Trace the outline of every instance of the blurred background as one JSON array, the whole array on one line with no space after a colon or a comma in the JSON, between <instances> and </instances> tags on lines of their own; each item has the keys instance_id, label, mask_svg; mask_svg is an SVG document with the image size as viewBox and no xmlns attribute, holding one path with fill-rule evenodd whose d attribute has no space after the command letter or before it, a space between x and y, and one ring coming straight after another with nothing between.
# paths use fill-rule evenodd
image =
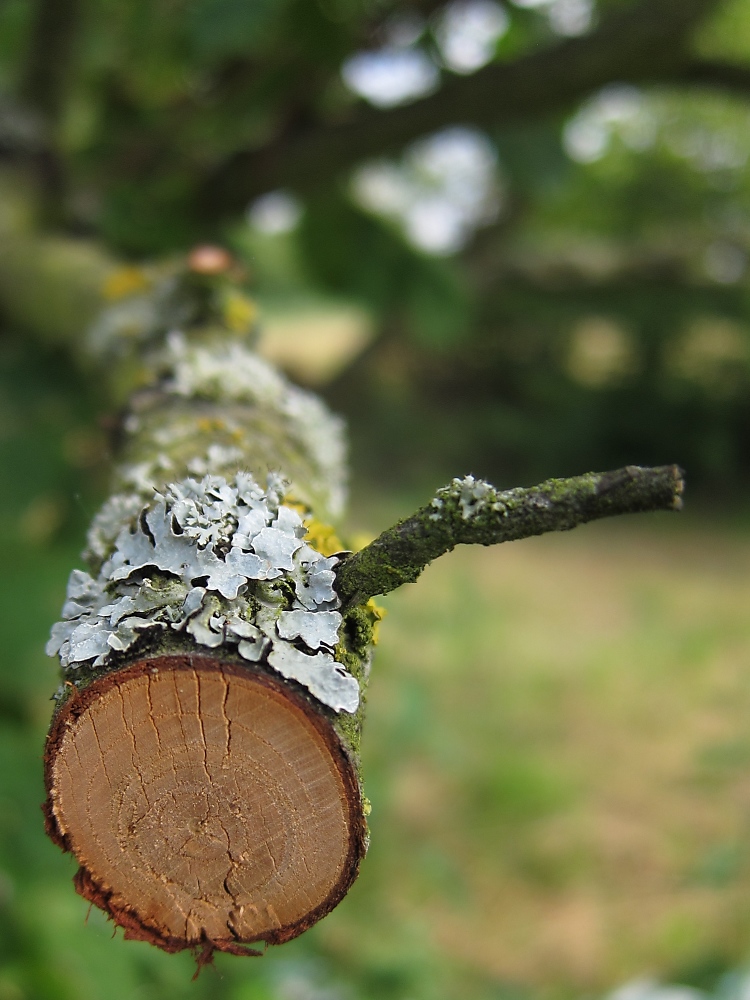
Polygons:
<instances>
[{"instance_id":1,"label":"blurred background","mask_svg":"<svg viewBox=\"0 0 750 1000\"><path fill-rule=\"evenodd\" d=\"M245 267L264 321L260 350L348 419L353 472L349 532L370 536L410 511L450 477L471 472L504 487L625 464L681 463L688 471L689 499L686 514L645 516L487 550L461 549L430 567L418 585L390 596L371 686L363 755L373 842L359 880L336 911L301 938L256 960L221 956L192 983L192 960L128 942L72 891L73 863L43 838L41 752L57 676L42 650L90 520L107 491L112 403L77 359L76 339L59 339L59 284L34 270L31 312L16 309L29 235L0 227L0 1000L144 1000L215 997L230 1000L584 1000L748 1000L750 988L750 594L750 3L738 0L0 0L0 189L21 179L40 201L33 232L58 234L63 257L93 242L122 262L169 258L209 239L228 245Z\"/></svg>"}]
</instances>

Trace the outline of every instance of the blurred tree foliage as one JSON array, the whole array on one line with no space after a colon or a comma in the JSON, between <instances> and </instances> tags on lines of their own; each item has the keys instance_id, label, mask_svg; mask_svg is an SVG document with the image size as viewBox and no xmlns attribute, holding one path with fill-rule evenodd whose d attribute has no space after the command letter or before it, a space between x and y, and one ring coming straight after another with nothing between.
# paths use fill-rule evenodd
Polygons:
<instances>
[{"instance_id":1,"label":"blurred tree foliage","mask_svg":"<svg viewBox=\"0 0 750 1000\"><path fill-rule=\"evenodd\" d=\"M350 415L364 468L398 476L467 468L505 482L620 463L680 461L695 479L725 487L742 482L750 470L750 325L747 266L750 249L750 65L750 6L743 0L461 0L105 0L5 0L0 5L0 155L41 185L48 226L100 239L117 255L138 258L183 250L201 239L222 239L249 264L259 296L294 302L327 295L361 303L373 314L379 335L362 357L327 389L334 403ZM392 85L401 58L424 78L410 92L378 98L356 72L369 55ZM472 150L484 156L485 172L450 180ZM456 55L456 40L473 16L475 55ZM453 211L453 236L434 230Z\"/></svg>"}]
</instances>

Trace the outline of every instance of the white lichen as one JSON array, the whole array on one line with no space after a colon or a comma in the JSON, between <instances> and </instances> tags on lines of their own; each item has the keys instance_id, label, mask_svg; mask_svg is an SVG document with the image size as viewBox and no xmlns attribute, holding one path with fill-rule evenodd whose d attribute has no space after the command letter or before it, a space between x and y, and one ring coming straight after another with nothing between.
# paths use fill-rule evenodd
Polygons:
<instances>
[{"instance_id":1,"label":"white lichen","mask_svg":"<svg viewBox=\"0 0 750 1000\"><path fill-rule=\"evenodd\" d=\"M245 459L242 412L253 409L282 429L288 442L307 459L304 485L334 518L343 508L345 497L345 449L342 420L332 415L318 397L294 386L238 339L220 340L208 329L191 341L178 329L194 323L194 302L182 292L178 275L150 275L147 290L107 309L89 333L89 348L101 358L137 354L146 372L145 406L125 419L126 433L146 437L117 470L118 491L93 519L86 554L95 575L72 573L61 621L54 626L47 651L59 654L64 674L75 678L84 667L106 667L115 654L128 650L146 631L169 628L184 632L200 645L212 649L232 643L249 662L261 662L306 686L317 698L336 710L354 711L359 701L359 682L333 659L342 620L334 586L337 557L325 557L305 542L305 529L298 511L282 502L290 484L272 472L263 490L248 472L233 472ZM219 412L224 444L212 443L205 454L195 454L205 446L204 428L185 412L194 400L208 400ZM170 419L150 428L148 393L163 401L162 392L172 397Z\"/></svg>"},{"instance_id":2,"label":"white lichen","mask_svg":"<svg viewBox=\"0 0 750 1000\"><path fill-rule=\"evenodd\" d=\"M282 638L291 640L300 637L308 647L316 650L325 645L333 647L337 644L338 630L342 621L342 616L336 611L324 612L303 610L281 611L277 625L277 631Z\"/></svg>"},{"instance_id":3,"label":"white lichen","mask_svg":"<svg viewBox=\"0 0 750 1000\"><path fill-rule=\"evenodd\" d=\"M237 466L243 459L243 451L236 447L217 444L211 444L205 457L200 456L192 459L188 462L187 469L193 475L204 476L210 474L217 474L227 467L232 465Z\"/></svg>"},{"instance_id":4,"label":"white lichen","mask_svg":"<svg viewBox=\"0 0 750 1000\"><path fill-rule=\"evenodd\" d=\"M102 561L110 552L123 526L132 522L144 507L144 497L135 491L125 493L117 493L110 497L94 517L87 535L87 546L82 556L88 561Z\"/></svg>"},{"instance_id":5,"label":"white lichen","mask_svg":"<svg viewBox=\"0 0 750 1000\"><path fill-rule=\"evenodd\" d=\"M342 665L337 663L330 654L322 653L310 655L286 643L281 644L277 643L269 654L269 664L286 678L295 680L304 685L320 701L337 711L355 712L359 703L359 685L355 678L347 672Z\"/></svg>"},{"instance_id":6,"label":"white lichen","mask_svg":"<svg viewBox=\"0 0 750 1000\"><path fill-rule=\"evenodd\" d=\"M506 513L505 505L499 500L497 492L491 484L468 474L465 478L454 478L450 485L440 490L437 496L430 502L434 512L429 515L430 520L439 520L443 517L445 501L450 500L457 501L462 519L467 521L489 512L502 514Z\"/></svg>"},{"instance_id":7,"label":"white lichen","mask_svg":"<svg viewBox=\"0 0 750 1000\"><path fill-rule=\"evenodd\" d=\"M65 675L72 677L84 666L105 667L112 655L129 649L146 630L170 628L186 632L200 645L210 648L236 643L240 655L251 662L267 662L273 669L305 686L317 699L337 711L354 712L359 702L359 682L333 659L342 620L334 587L336 557L325 557L304 542L305 528L298 511L281 503L286 486L279 476L271 475L264 491L247 472L239 472L231 482L213 474L172 484L150 502L134 509L133 493L113 498L99 514L89 538L89 549L103 560L97 577L76 569L71 575L61 621L54 626L47 650L50 655L58 654ZM111 536L119 517L120 530L112 542Z\"/></svg>"},{"instance_id":8,"label":"white lichen","mask_svg":"<svg viewBox=\"0 0 750 1000\"><path fill-rule=\"evenodd\" d=\"M174 468L173 463L167 455L159 454L152 460L129 465L122 465L118 467L117 472L119 478L123 485L134 491L144 495L150 495L155 487L165 479L164 473L168 473Z\"/></svg>"},{"instance_id":9,"label":"white lichen","mask_svg":"<svg viewBox=\"0 0 750 1000\"><path fill-rule=\"evenodd\" d=\"M102 311L87 333L87 344L89 349L97 358L113 354L123 354L129 345L141 342L154 333L159 324L159 312L157 304L150 295L129 296L125 301L115 303Z\"/></svg>"}]
</instances>

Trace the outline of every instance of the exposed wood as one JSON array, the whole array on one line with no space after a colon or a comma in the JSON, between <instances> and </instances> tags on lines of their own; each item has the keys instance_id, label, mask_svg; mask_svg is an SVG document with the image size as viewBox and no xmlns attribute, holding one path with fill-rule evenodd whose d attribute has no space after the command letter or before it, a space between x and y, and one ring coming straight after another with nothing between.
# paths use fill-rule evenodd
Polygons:
<instances>
[{"instance_id":1,"label":"exposed wood","mask_svg":"<svg viewBox=\"0 0 750 1000\"><path fill-rule=\"evenodd\" d=\"M169 951L205 946L236 953L242 944L260 941L280 943L298 935L338 903L353 881L366 846L357 774L332 726L310 703L268 674L201 656L143 659L124 670L104 676L67 702L54 721L47 752L48 815L51 835L80 862L77 889L126 928L126 937L150 941Z\"/></svg>"}]
</instances>

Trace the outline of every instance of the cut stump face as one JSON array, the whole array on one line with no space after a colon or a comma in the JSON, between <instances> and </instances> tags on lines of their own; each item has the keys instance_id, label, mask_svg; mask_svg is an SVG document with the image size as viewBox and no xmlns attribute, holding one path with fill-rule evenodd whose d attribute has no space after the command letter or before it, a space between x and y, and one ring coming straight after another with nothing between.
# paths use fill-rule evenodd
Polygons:
<instances>
[{"instance_id":1,"label":"cut stump face","mask_svg":"<svg viewBox=\"0 0 750 1000\"><path fill-rule=\"evenodd\" d=\"M261 941L278 943L296 936L336 906L351 884L366 846L359 787L354 769L329 722L307 702L265 674L198 656L174 656L146 660L97 680L65 705L55 720L47 748L48 817L53 837L76 856L82 868L75 879L78 891L108 912L130 937L147 940L169 951L204 947L236 952L240 944Z\"/></svg>"}]
</instances>

